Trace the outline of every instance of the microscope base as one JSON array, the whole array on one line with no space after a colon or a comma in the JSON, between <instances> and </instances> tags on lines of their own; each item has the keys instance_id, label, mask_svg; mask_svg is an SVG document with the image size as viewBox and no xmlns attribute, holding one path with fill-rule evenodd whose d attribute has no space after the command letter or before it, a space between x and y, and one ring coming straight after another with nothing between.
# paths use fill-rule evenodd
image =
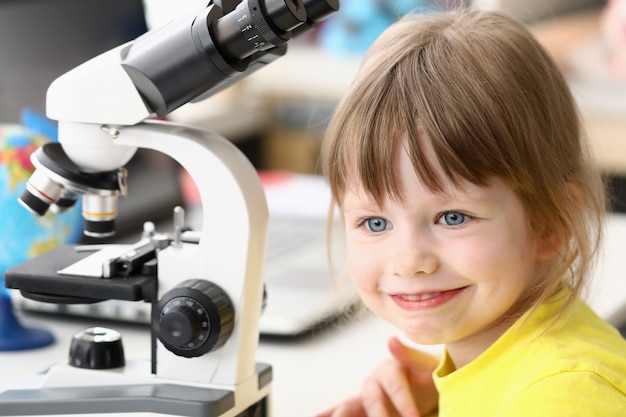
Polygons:
<instances>
[{"instance_id":1,"label":"microscope base","mask_svg":"<svg viewBox=\"0 0 626 417\"><path fill-rule=\"evenodd\" d=\"M229 390L165 383L153 383L155 384L84 386L32 389L20 389L10 390L0 393L0 416L37 415L118 413L132 413L139 412L175 415L189 417L218 417L222 416L243 417L267 417L269 407L265 396L237 414L228 413L235 407L235 393ZM269 383L272 377L271 366L266 364L257 364L256 369L258 377L259 391Z\"/></svg>"}]
</instances>

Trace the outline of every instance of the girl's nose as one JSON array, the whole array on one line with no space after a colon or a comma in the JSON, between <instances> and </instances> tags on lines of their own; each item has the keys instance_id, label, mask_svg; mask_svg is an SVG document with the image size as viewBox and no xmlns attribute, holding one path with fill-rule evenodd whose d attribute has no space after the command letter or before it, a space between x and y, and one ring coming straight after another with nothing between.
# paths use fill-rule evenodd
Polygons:
<instances>
[{"instance_id":1,"label":"girl's nose","mask_svg":"<svg viewBox=\"0 0 626 417\"><path fill-rule=\"evenodd\" d=\"M433 243L424 237L420 237L414 234L398 240L398 243L393 250L393 253L391 257L393 273L398 276L405 277L414 277L433 273L439 267L439 261L435 251Z\"/></svg>"}]
</instances>

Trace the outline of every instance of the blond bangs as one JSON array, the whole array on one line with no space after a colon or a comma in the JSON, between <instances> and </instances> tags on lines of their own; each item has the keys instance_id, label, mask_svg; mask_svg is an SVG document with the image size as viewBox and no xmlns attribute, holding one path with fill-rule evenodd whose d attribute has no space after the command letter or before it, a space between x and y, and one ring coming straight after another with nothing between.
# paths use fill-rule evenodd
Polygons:
<instances>
[{"instance_id":1,"label":"blond bangs","mask_svg":"<svg viewBox=\"0 0 626 417\"><path fill-rule=\"evenodd\" d=\"M406 146L415 168L416 175L423 184L432 190L443 191L443 179L438 177L434 164L444 167L447 175L455 181L464 170L467 162L456 156L453 149L446 145L447 140L435 125L425 125L422 121L432 117L427 98L431 88L417 86L425 81L414 73L410 77L401 70L412 66L403 64L402 60L411 58L390 52L387 60L376 61L377 65L368 66L369 61L365 61L353 88L341 103L326 132L322 161L333 162L323 167L338 203L348 187L358 187L366 192L372 199L380 204L385 197L400 199L399 184L396 166L396 157L399 146ZM425 156L421 142L436 139L440 146L435 146L435 161L429 161ZM407 88L407 82L412 83L411 88ZM482 184L482 179L476 181Z\"/></svg>"}]
</instances>

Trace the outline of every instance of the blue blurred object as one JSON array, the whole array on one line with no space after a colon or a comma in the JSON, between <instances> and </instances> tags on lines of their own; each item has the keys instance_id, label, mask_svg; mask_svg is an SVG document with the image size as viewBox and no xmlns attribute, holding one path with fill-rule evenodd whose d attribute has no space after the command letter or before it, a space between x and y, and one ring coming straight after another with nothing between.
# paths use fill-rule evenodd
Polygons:
<instances>
[{"instance_id":1,"label":"blue blurred object","mask_svg":"<svg viewBox=\"0 0 626 417\"><path fill-rule=\"evenodd\" d=\"M38 134L48 138L54 142L58 142L58 126L57 122L48 118L35 110L28 108L23 108L21 112L21 121L22 125L35 134Z\"/></svg>"},{"instance_id":2,"label":"blue blurred object","mask_svg":"<svg viewBox=\"0 0 626 417\"><path fill-rule=\"evenodd\" d=\"M17 319L13 311L10 296L8 292L4 287L4 281L3 276L0 283L0 351L13 351L33 349L47 346L51 344L55 341L53 334L46 330L27 327L23 326Z\"/></svg>"},{"instance_id":3,"label":"blue blurred object","mask_svg":"<svg viewBox=\"0 0 626 417\"><path fill-rule=\"evenodd\" d=\"M378 36L389 26L401 17L409 13L426 13L441 9L440 1L431 0L346 0L342 2L340 11L323 24L319 32L319 41L323 48L329 52L340 55L351 54L364 54Z\"/></svg>"},{"instance_id":4,"label":"blue blurred object","mask_svg":"<svg viewBox=\"0 0 626 417\"><path fill-rule=\"evenodd\" d=\"M33 129L15 124L0 124L0 213L0 287L0 350L12 350L36 348L53 342L52 334L42 330L25 328L20 325L13 312L9 293L4 287L4 274L9 269L49 250L61 244L77 242L82 234L83 221L79 207L75 207L63 213L49 213L40 217L33 214L19 204L18 199L25 189L28 180L34 169L29 156L38 147L56 138L56 126L47 122L46 118L33 112L24 112L25 124L33 125ZM50 133L51 138L41 133L46 131Z\"/></svg>"}]
</instances>

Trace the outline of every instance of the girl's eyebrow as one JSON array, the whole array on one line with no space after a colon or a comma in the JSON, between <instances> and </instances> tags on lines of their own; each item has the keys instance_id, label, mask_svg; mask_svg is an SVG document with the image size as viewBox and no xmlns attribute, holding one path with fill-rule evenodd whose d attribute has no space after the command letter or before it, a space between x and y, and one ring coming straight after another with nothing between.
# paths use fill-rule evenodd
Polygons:
<instances>
[{"instance_id":1,"label":"girl's eyebrow","mask_svg":"<svg viewBox=\"0 0 626 417\"><path fill-rule=\"evenodd\" d=\"M493 204L494 198L488 193L474 193L461 192L452 194L448 193L442 193L434 197L437 203L437 204L446 205L453 205L457 204L460 205L483 206L487 206Z\"/></svg>"},{"instance_id":2,"label":"girl's eyebrow","mask_svg":"<svg viewBox=\"0 0 626 417\"><path fill-rule=\"evenodd\" d=\"M349 205L343 204L342 207L342 211L345 213L350 213L356 211L379 211L383 209L379 205L374 202L368 202L363 200L359 200L358 202L351 204L353 205L347 204Z\"/></svg>"},{"instance_id":3,"label":"girl's eyebrow","mask_svg":"<svg viewBox=\"0 0 626 417\"><path fill-rule=\"evenodd\" d=\"M497 203L500 194L498 188L501 186L496 183L493 183L488 186L481 186L469 183L462 187L456 187L436 194L435 198L438 199L438 204L449 204L470 205L474 207L488 207Z\"/></svg>"},{"instance_id":4,"label":"girl's eyebrow","mask_svg":"<svg viewBox=\"0 0 626 417\"><path fill-rule=\"evenodd\" d=\"M442 202L475 203L487 200L488 198L485 196L479 196L472 192L454 191L456 192L437 192L433 193L434 199L438 200Z\"/></svg>"},{"instance_id":5,"label":"girl's eyebrow","mask_svg":"<svg viewBox=\"0 0 626 417\"><path fill-rule=\"evenodd\" d=\"M373 198L369 196L364 193L358 193L359 197L348 199L350 200L347 205L345 195L342 200L341 207L342 212L349 212L357 210L378 211L382 210L382 208Z\"/></svg>"},{"instance_id":6,"label":"girl's eyebrow","mask_svg":"<svg viewBox=\"0 0 626 417\"><path fill-rule=\"evenodd\" d=\"M467 181L460 185L450 185L443 190L439 191L435 190L431 190L430 195L434 204L441 205L448 205L457 204L477 206L485 206L493 204L497 197L497 191L492 187L497 187L497 182L486 186L481 186ZM353 198L350 199L352 204L345 205L346 200L344 195L341 206L344 212L357 209L362 210L369 210L376 211L384 209L385 202L382 207L366 191L362 190L357 192L351 192Z\"/></svg>"}]
</instances>

